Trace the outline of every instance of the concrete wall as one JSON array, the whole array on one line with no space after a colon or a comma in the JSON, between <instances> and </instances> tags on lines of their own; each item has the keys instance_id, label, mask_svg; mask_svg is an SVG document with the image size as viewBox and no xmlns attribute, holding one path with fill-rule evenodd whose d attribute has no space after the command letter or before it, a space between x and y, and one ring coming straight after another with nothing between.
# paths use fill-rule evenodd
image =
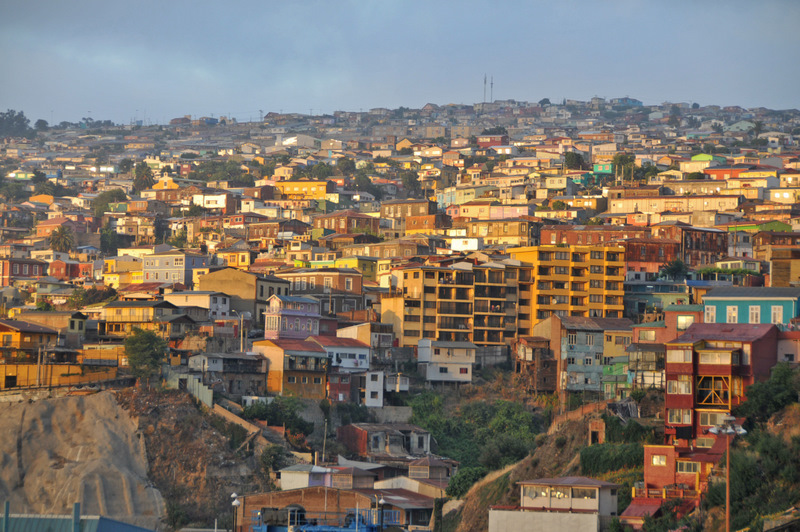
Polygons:
<instances>
[{"instance_id":1,"label":"concrete wall","mask_svg":"<svg viewBox=\"0 0 800 532\"><path fill-rule=\"evenodd\" d=\"M168 368L162 368L162 375L167 387L173 389L179 389L179 378L186 378L186 390L199 401L209 408L213 407L213 391L209 388L202 384L200 377L195 375L174 371Z\"/></svg>"},{"instance_id":2,"label":"concrete wall","mask_svg":"<svg viewBox=\"0 0 800 532\"><path fill-rule=\"evenodd\" d=\"M412 407L386 406L380 408L375 408L370 411L375 417L378 423L407 423L410 421L412 414Z\"/></svg>"},{"instance_id":3,"label":"concrete wall","mask_svg":"<svg viewBox=\"0 0 800 532\"><path fill-rule=\"evenodd\" d=\"M600 530L600 518L595 514L557 513L496 510L489 510L489 532L505 532L516 530L531 532L540 532L578 530L583 532Z\"/></svg>"}]
</instances>

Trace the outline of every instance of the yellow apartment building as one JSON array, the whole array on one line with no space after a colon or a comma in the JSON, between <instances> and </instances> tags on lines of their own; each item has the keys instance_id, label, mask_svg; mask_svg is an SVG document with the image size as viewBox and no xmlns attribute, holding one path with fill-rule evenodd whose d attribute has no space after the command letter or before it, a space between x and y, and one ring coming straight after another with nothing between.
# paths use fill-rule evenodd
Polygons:
<instances>
[{"instance_id":1,"label":"yellow apartment building","mask_svg":"<svg viewBox=\"0 0 800 532\"><path fill-rule=\"evenodd\" d=\"M275 187L279 189L283 199L310 200L322 200L326 198L326 194L335 192L336 184L332 181L295 180L297 181L279 181L275 183Z\"/></svg>"},{"instance_id":2,"label":"yellow apartment building","mask_svg":"<svg viewBox=\"0 0 800 532\"><path fill-rule=\"evenodd\" d=\"M517 261L507 260L500 262L490 262L478 265L464 262L448 267L422 266L407 266L396 269L397 287L381 301L382 322L392 324L401 346L416 346L421 338L449 342L471 342L479 346L506 346L515 337L517 329L518 283L520 272L528 270Z\"/></svg>"},{"instance_id":3,"label":"yellow apartment building","mask_svg":"<svg viewBox=\"0 0 800 532\"><path fill-rule=\"evenodd\" d=\"M520 330L525 330L554 314L562 316L601 317L620 318L623 313L623 284L625 271L624 248L620 246L606 246L574 245L570 246L543 245L508 249L507 253L514 259L531 266L531 279L521 282L519 289L520 309Z\"/></svg>"}]
</instances>

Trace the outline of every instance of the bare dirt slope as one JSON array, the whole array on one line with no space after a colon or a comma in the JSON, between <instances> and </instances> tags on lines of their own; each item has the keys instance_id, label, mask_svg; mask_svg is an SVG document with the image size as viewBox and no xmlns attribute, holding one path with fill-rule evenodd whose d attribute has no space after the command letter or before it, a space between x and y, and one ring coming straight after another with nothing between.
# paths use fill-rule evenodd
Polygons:
<instances>
[{"instance_id":1,"label":"bare dirt slope","mask_svg":"<svg viewBox=\"0 0 800 532\"><path fill-rule=\"evenodd\" d=\"M0 404L0 500L9 500L13 512L31 512L43 514L69 514L74 502L81 502L83 514L100 514L124 521L155 528L166 512L161 493L148 481L148 465L144 439L137 429L137 424L119 404L111 392L104 392L97 395L51 399L28 403Z\"/></svg>"}]
</instances>

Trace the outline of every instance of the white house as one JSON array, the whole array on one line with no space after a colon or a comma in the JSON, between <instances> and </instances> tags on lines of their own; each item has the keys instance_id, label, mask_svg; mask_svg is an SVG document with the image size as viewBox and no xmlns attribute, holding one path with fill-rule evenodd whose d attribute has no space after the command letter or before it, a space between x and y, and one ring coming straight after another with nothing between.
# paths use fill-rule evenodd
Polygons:
<instances>
[{"instance_id":1,"label":"white house","mask_svg":"<svg viewBox=\"0 0 800 532\"><path fill-rule=\"evenodd\" d=\"M212 320L231 317L230 304L230 297L222 292L206 291L180 291L164 294L164 300L169 302L178 307L199 307L208 310L208 319Z\"/></svg>"},{"instance_id":2,"label":"white house","mask_svg":"<svg viewBox=\"0 0 800 532\"><path fill-rule=\"evenodd\" d=\"M435 341L428 339L421 339L418 344L418 361L425 373L427 382L472 382L472 370L476 360L477 346L470 342L453 342Z\"/></svg>"},{"instance_id":3,"label":"white house","mask_svg":"<svg viewBox=\"0 0 800 532\"><path fill-rule=\"evenodd\" d=\"M330 363L330 367L333 372L360 372L369 370L369 366L371 355L371 347L358 339L319 335L321 336L313 336L307 339L320 345L326 352Z\"/></svg>"},{"instance_id":4,"label":"white house","mask_svg":"<svg viewBox=\"0 0 800 532\"><path fill-rule=\"evenodd\" d=\"M553 530L569 530L596 531L607 530L611 522L617 515L617 492L620 486L616 484L584 477L563 477L559 478L546 478L519 482L521 492L519 507L512 509L489 509L489 532L505 532L511 530L524 530L530 532L543 532Z\"/></svg>"}]
</instances>

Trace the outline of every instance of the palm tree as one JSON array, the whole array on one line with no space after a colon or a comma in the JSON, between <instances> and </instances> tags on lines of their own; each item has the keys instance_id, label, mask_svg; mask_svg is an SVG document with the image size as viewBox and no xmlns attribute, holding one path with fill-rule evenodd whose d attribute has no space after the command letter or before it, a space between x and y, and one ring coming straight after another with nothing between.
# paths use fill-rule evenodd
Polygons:
<instances>
[{"instance_id":1,"label":"palm tree","mask_svg":"<svg viewBox=\"0 0 800 532\"><path fill-rule=\"evenodd\" d=\"M53 251L66 253L74 248L74 235L71 229L65 226L58 226L50 235L50 247Z\"/></svg>"}]
</instances>

